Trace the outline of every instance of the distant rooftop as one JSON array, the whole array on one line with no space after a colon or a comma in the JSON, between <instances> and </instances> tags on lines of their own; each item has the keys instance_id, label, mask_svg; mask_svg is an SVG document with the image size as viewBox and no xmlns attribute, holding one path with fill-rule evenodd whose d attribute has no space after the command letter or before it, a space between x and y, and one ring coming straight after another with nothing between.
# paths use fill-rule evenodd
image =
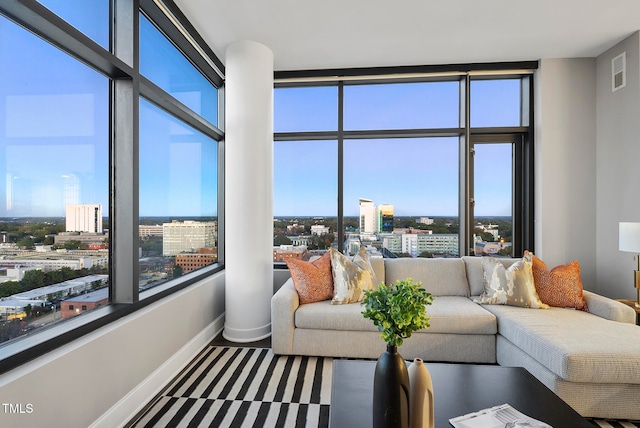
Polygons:
<instances>
[{"instance_id":1,"label":"distant rooftop","mask_svg":"<svg viewBox=\"0 0 640 428\"><path fill-rule=\"evenodd\" d=\"M108 298L108 287L105 287L88 293L73 297L63 300L65 302L75 302L80 303L85 302L89 302L93 303L101 301Z\"/></svg>"}]
</instances>

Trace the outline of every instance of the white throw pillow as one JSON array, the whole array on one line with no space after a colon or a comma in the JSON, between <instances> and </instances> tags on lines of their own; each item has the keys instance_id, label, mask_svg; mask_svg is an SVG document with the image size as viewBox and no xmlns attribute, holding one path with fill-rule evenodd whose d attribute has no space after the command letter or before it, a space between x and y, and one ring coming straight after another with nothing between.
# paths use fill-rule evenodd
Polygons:
<instances>
[{"instance_id":1,"label":"white throw pillow","mask_svg":"<svg viewBox=\"0 0 640 428\"><path fill-rule=\"evenodd\" d=\"M371 265L368 254L365 248L361 247L359 253L355 255L352 260L333 248L330 250L331 254L331 266L333 278L334 292L331 304L343 304L361 302L364 298L363 290L373 289L376 287L375 280L375 274Z\"/></svg>"},{"instance_id":2,"label":"white throw pillow","mask_svg":"<svg viewBox=\"0 0 640 428\"><path fill-rule=\"evenodd\" d=\"M550 307L541 302L536 291L533 276L531 254L527 253L522 259L512 264L509 268L505 268L499 260L492 257L483 257L484 293L473 301L477 303L510 305L538 309L536 308L545 309Z\"/></svg>"}]
</instances>

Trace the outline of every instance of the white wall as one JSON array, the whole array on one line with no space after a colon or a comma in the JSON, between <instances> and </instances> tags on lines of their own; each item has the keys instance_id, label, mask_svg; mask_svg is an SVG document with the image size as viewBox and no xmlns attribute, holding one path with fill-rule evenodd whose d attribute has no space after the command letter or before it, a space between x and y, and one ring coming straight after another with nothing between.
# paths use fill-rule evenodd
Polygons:
<instances>
[{"instance_id":1,"label":"white wall","mask_svg":"<svg viewBox=\"0 0 640 428\"><path fill-rule=\"evenodd\" d=\"M535 253L551 268L577 259L581 267L581 274L585 288L594 290L596 281L596 91L595 59L591 58L576 59L541 59L535 79L536 96L535 127Z\"/></svg>"},{"instance_id":2,"label":"white wall","mask_svg":"<svg viewBox=\"0 0 640 428\"><path fill-rule=\"evenodd\" d=\"M21 428L59 426L86 428L96 421L95 426L112 428L120 425L134 415L202 349L222 328L224 319L224 272L220 272L131 315L112 323L52 352L0 376L0 403L31 404L33 413L8 415L0 407L0 426Z\"/></svg>"},{"instance_id":3,"label":"white wall","mask_svg":"<svg viewBox=\"0 0 640 428\"><path fill-rule=\"evenodd\" d=\"M597 205L598 209L597 226L597 266L598 292L613 298L636 299L636 292L633 286L633 270L638 266L633 254L618 251L618 223L622 221L640 221L640 36L637 32L597 58ZM611 59L626 51L627 75L626 86L613 93L611 89Z\"/></svg>"}]
</instances>

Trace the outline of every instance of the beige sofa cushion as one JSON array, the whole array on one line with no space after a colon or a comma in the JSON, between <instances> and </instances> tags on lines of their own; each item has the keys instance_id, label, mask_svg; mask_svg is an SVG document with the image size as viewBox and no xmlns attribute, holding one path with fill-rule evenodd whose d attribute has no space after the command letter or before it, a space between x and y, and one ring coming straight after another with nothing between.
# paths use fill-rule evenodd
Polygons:
<instances>
[{"instance_id":1,"label":"beige sofa cushion","mask_svg":"<svg viewBox=\"0 0 640 428\"><path fill-rule=\"evenodd\" d=\"M427 315L430 319L430 328L419 332L425 333L478 334L487 334L491 335L497 333L497 325L495 316L465 297L443 296L436 297L431 305L427 307ZM295 327L305 329L330 330L340 330L353 331L355 335L360 331L378 331L371 320L365 319L361 314L363 307L357 303L342 305L332 305L328 302L318 302L313 304L302 305L295 311Z\"/></svg>"},{"instance_id":2,"label":"beige sofa cushion","mask_svg":"<svg viewBox=\"0 0 640 428\"><path fill-rule=\"evenodd\" d=\"M540 310L497 305L484 305L484 308L498 316L498 333L562 379L573 382L598 383L640 383L640 328L632 324L612 321L578 310L552 307L546 310Z\"/></svg>"},{"instance_id":3,"label":"beige sofa cushion","mask_svg":"<svg viewBox=\"0 0 640 428\"><path fill-rule=\"evenodd\" d=\"M387 285L403 279L410 278L417 282L422 282L423 288L435 296L463 296L468 297L470 294L467 279L464 260L458 258L399 258L395 259L385 259L385 282Z\"/></svg>"}]
</instances>

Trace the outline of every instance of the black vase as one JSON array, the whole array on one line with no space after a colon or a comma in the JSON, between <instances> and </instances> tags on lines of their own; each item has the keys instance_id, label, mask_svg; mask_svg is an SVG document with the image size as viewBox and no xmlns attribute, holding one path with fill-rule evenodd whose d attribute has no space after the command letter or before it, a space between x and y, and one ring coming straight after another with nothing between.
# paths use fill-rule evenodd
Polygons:
<instances>
[{"instance_id":1,"label":"black vase","mask_svg":"<svg viewBox=\"0 0 640 428\"><path fill-rule=\"evenodd\" d=\"M373 399L373 428L409 428L409 379L407 367L405 362L398 352L397 347L387 344L387 349L379 358L375 367Z\"/></svg>"}]
</instances>

